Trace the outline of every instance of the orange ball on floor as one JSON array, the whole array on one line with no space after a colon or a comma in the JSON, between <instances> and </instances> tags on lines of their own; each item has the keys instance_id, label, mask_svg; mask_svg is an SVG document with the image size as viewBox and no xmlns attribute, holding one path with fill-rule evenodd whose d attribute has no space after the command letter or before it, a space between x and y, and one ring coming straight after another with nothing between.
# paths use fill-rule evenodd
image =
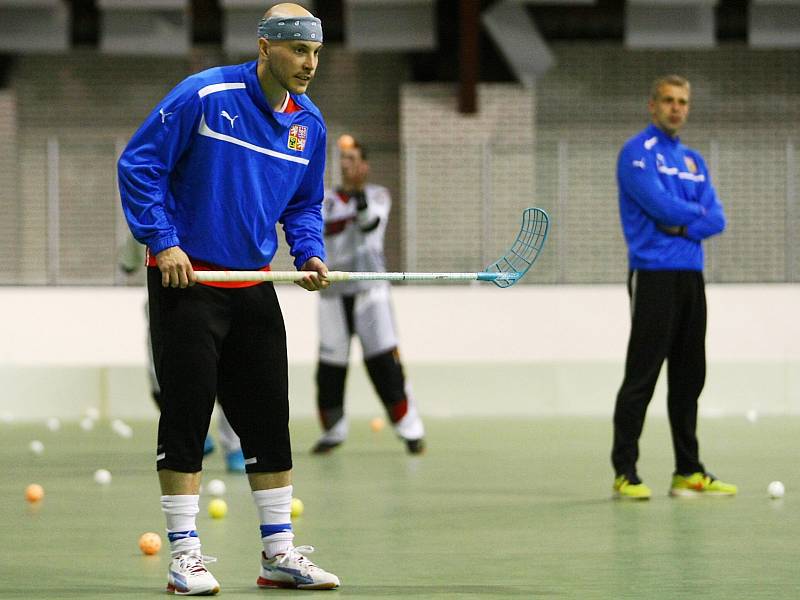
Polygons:
<instances>
[{"instance_id":1,"label":"orange ball on floor","mask_svg":"<svg viewBox=\"0 0 800 600\"><path fill-rule=\"evenodd\" d=\"M161 537L157 533L151 532L146 532L140 536L138 543L140 550L146 555L153 555L159 552L162 545Z\"/></svg>"},{"instance_id":2,"label":"orange ball on floor","mask_svg":"<svg viewBox=\"0 0 800 600\"><path fill-rule=\"evenodd\" d=\"M27 501L33 503L42 500L44 494L44 490L42 486L36 483L32 483L26 487L25 492L25 497Z\"/></svg>"}]
</instances>

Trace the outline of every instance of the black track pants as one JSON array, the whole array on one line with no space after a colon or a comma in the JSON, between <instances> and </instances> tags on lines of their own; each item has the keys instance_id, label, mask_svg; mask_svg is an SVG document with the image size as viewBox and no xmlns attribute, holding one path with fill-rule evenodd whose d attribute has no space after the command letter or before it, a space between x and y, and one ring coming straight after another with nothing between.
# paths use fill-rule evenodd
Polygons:
<instances>
[{"instance_id":1,"label":"black track pants","mask_svg":"<svg viewBox=\"0 0 800 600\"><path fill-rule=\"evenodd\" d=\"M667 360L668 391L667 404L675 457L675 472L685 474L705 470L700 461L696 434L698 398L704 386L706 367L705 349L706 307L703 274L697 271L633 271L629 274L628 289L631 300L632 324L627 353L624 379L617 396L614 417L614 434L612 462L617 475L636 475L636 465L639 455L638 442L643 428L646 411L654 390L663 362Z\"/></svg>"}]
</instances>

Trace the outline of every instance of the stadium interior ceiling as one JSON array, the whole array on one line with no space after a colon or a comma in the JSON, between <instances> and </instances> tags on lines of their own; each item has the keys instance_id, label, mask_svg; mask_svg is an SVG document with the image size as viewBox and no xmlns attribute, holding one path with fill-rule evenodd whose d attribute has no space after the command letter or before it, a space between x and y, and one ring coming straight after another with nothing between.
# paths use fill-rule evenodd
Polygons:
<instances>
[{"instance_id":1,"label":"stadium interior ceiling","mask_svg":"<svg viewBox=\"0 0 800 600\"><path fill-rule=\"evenodd\" d=\"M598 0L591 6L560 6L555 2L549 5L527 5L527 10L545 40L552 41L568 40L623 41L625 0ZM438 28L438 47L435 51L413 53L411 57L413 78L418 81L454 81L458 79L458 69L453 67L457 60L459 28L458 24L460 3L456 0L439 0L435 3ZM193 44L214 46L221 44L223 11L220 0L191 0ZM745 42L747 34L747 3L740 0L719 0L715 9L716 37L721 42ZM72 44L76 47L92 47L98 44L100 19L97 0L69 0L72 10ZM486 32L482 30L480 34L480 81L514 81L514 77ZM339 43L345 41L345 0L317 0L313 10L325 23L326 42ZM481 11L491 7L497 0L472 0L480 3Z\"/></svg>"}]
</instances>

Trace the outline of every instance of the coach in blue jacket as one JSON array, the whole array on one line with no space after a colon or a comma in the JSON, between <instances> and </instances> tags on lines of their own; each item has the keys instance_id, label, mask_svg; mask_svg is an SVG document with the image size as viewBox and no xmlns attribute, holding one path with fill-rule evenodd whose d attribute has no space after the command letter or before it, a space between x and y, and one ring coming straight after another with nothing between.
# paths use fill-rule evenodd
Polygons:
<instances>
[{"instance_id":1,"label":"coach in blue jacket","mask_svg":"<svg viewBox=\"0 0 800 600\"><path fill-rule=\"evenodd\" d=\"M616 400L612 462L616 475L613 488L615 497L630 499L649 499L652 490L637 475L638 445L648 405L664 360L668 366L668 412L675 456L675 468L670 489L672 496L734 495L736 486L722 482L708 472L700 461L696 431L698 398L704 386L706 367L705 349L706 307L703 273L704 259L702 241L725 230L725 217L701 154L681 144L678 134L686 122L690 103L690 83L682 77L672 75L657 79L652 86L648 108L653 121L647 128L626 142L619 155L617 169L621 222L628 249L629 268L628 289L631 301L632 322L623 381Z\"/></svg>"},{"instance_id":2,"label":"coach in blue jacket","mask_svg":"<svg viewBox=\"0 0 800 600\"><path fill-rule=\"evenodd\" d=\"M258 61L215 68L190 76L174 88L153 110L133 136L118 162L119 184L124 212L133 235L148 248L148 285L151 337L162 402L156 458L172 559L168 571L168 590L183 595L216 594L221 586L205 567L196 525L204 442L216 395L241 441L252 494L260 519L260 535L263 545L258 586L318 589L339 587L339 579L306 559L310 546L294 547L290 511L292 499L286 340L283 318L272 283L196 284L195 270L267 270L277 248L276 224L281 222L296 268L310 273L299 284L310 291L327 287L321 208L327 132L319 110L304 93L316 73L322 38L321 22L300 5L285 3L269 8L257 28Z\"/></svg>"}]
</instances>

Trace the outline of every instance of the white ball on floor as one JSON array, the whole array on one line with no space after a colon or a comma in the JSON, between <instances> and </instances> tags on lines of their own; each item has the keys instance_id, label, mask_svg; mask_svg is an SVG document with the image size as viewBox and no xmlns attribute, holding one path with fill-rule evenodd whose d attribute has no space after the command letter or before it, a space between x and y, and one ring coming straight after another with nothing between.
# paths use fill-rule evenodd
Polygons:
<instances>
[{"instance_id":1,"label":"white ball on floor","mask_svg":"<svg viewBox=\"0 0 800 600\"><path fill-rule=\"evenodd\" d=\"M133 429L127 424L123 421L119 419L115 419L111 425L113 431L118 435L123 438L130 439L133 435Z\"/></svg>"},{"instance_id":2,"label":"white ball on floor","mask_svg":"<svg viewBox=\"0 0 800 600\"><path fill-rule=\"evenodd\" d=\"M105 469L97 469L94 474L94 478L95 482L101 485L107 485L111 483L112 477L111 473Z\"/></svg>"},{"instance_id":3,"label":"white ball on floor","mask_svg":"<svg viewBox=\"0 0 800 600\"><path fill-rule=\"evenodd\" d=\"M218 479L212 479L206 484L205 488L208 493L213 496L219 497L224 495L226 491L226 484L222 480Z\"/></svg>"},{"instance_id":4,"label":"white ball on floor","mask_svg":"<svg viewBox=\"0 0 800 600\"><path fill-rule=\"evenodd\" d=\"M55 417L47 418L46 426L49 430L53 432L58 431L61 427L61 423L59 419Z\"/></svg>"},{"instance_id":5,"label":"white ball on floor","mask_svg":"<svg viewBox=\"0 0 800 600\"><path fill-rule=\"evenodd\" d=\"M80 424L81 429L85 431L89 431L93 429L95 421L88 416L81 419Z\"/></svg>"},{"instance_id":6,"label":"white ball on floor","mask_svg":"<svg viewBox=\"0 0 800 600\"><path fill-rule=\"evenodd\" d=\"M44 445L41 441L37 440L32 440L29 445L29 448L32 453L36 455L41 455L44 451Z\"/></svg>"},{"instance_id":7,"label":"white ball on floor","mask_svg":"<svg viewBox=\"0 0 800 600\"><path fill-rule=\"evenodd\" d=\"M747 420L751 423L755 423L758 419L758 412L754 409L749 409L746 413L745 415Z\"/></svg>"},{"instance_id":8,"label":"white ball on floor","mask_svg":"<svg viewBox=\"0 0 800 600\"><path fill-rule=\"evenodd\" d=\"M783 483L779 481L772 481L768 486L767 490L770 497L774 499L782 498L785 493L785 488Z\"/></svg>"},{"instance_id":9,"label":"white ball on floor","mask_svg":"<svg viewBox=\"0 0 800 600\"><path fill-rule=\"evenodd\" d=\"M9 424L13 422L14 421L14 417L11 413L7 412L3 412L0 416L0 422L1 422L5 424Z\"/></svg>"}]
</instances>

